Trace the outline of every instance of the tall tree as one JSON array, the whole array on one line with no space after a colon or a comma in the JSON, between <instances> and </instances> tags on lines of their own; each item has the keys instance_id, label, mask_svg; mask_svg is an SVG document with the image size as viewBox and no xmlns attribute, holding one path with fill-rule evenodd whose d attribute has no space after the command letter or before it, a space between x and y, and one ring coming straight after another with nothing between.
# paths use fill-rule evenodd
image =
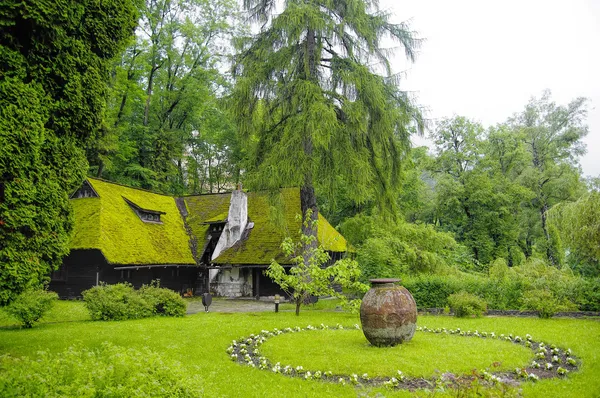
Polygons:
<instances>
[{"instance_id":1,"label":"tall tree","mask_svg":"<svg viewBox=\"0 0 600 398\"><path fill-rule=\"evenodd\" d=\"M122 50L126 40L133 32L137 18L136 2L128 0L39 2L10 0L0 3L0 269L0 305L10 301L15 295L29 286L37 285L48 278L51 270L60 264L62 256L68 252L68 244L72 221L67 195L83 180L87 166L84 152L81 148L97 137L103 124L108 69L112 58Z\"/></svg>"},{"instance_id":2,"label":"tall tree","mask_svg":"<svg viewBox=\"0 0 600 398\"><path fill-rule=\"evenodd\" d=\"M582 193L583 185L579 178L578 157L586 152L582 139L589 131L584 121L587 114L586 98L577 98L566 105L558 105L551 100L551 92L545 91L540 99L533 98L522 113L515 116L511 121L514 129L521 134L529 159L529 167L525 169L521 178L523 184L533 191L534 195L529 207L536 211L543 237L540 243L550 263L559 265L559 249L553 244L557 238L557 232L553 232L548 226L547 221L548 210L555 204L561 201L575 199Z\"/></svg>"},{"instance_id":3,"label":"tall tree","mask_svg":"<svg viewBox=\"0 0 600 398\"><path fill-rule=\"evenodd\" d=\"M191 175L187 164L195 160L186 156L198 143L199 137L211 137L231 128L217 97L227 90L228 83L219 71L219 66L226 61L227 51L224 45L240 28L236 27L237 9L235 0L146 0L144 4L134 40L116 63L113 75L109 112L110 124L100 145L88 152L97 175L134 185L180 194L190 190L190 183L202 177ZM212 117L216 113L221 113L219 118Z\"/></svg>"},{"instance_id":4,"label":"tall tree","mask_svg":"<svg viewBox=\"0 0 600 398\"><path fill-rule=\"evenodd\" d=\"M283 186L301 186L301 211L316 219L318 214L315 187L332 197L341 183L352 188L351 199L360 203L374 196L383 205L394 205L394 188L398 186L401 163L409 147L410 124L415 121L420 125L420 116L408 97L396 87L398 76L393 76L388 58L390 51L379 45L384 38L391 38L402 46L408 59L413 61L419 42L406 24L389 23L390 15L378 9L376 1L322 0L288 0L277 10L277 2L269 0L245 0L244 5L251 19L262 24L254 37L241 41L234 71L237 80L231 107L238 121L239 131L253 146L249 153L246 180L252 188L275 190ZM308 222L303 231L305 235L316 236L316 223Z\"/></svg>"}]
</instances>

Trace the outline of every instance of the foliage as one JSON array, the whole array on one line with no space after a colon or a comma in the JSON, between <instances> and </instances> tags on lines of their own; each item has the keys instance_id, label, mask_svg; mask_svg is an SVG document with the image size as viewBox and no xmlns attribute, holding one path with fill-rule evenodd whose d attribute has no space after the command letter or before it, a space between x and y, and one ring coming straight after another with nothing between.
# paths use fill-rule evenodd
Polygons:
<instances>
[{"instance_id":1,"label":"foliage","mask_svg":"<svg viewBox=\"0 0 600 398\"><path fill-rule=\"evenodd\" d=\"M525 262L522 266L509 268L505 266L505 260L498 259L490 270L490 276L470 273L451 273L444 275L421 275L417 276L403 275L403 284L412 294L419 308L444 308L448 303L448 297L455 293L465 291L483 298L490 309L506 310L510 309L517 310L523 307L524 293L533 290L549 290L562 306L560 310L571 310L576 308L587 311L600 311L600 305L597 299L600 286L597 280L590 280L575 276L567 270L563 271L550 266L539 260L532 260Z\"/></svg>"},{"instance_id":2,"label":"foliage","mask_svg":"<svg viewBox=\"0 0 600 398\"><path fill-rule=\"evenodd\" d=\"M179 362L165 359L159 354L146 347L138 349L120 347L108 342L104 342L95 349L72 347L58 354L45 351L38 352L37 358L31 359L26 357L21 359L8 356L0 357L0 396L51 396L72 397L95 396L136 397L185 397L201 395L201 387Z\"/></svg>"},{"instance_id":3,"label":"foliage","mask_svg":"<svg viewBox=\"0 0 600 398\"><path fill-rule=\"evenodd\" d=\"M600 192L592 191L573 202L563 202L553 208L549 213L549 226L559 229L564 245L568 250L568 263L576 270L586 276L595 277L600 276L600 247L598 243L600 239Z\"/></svg>"},{"instance_id":4,"label":"foliage","mask_svg":"<svg viewBox=\"0 0 600 398\"><path fill-rule=\"evenodd\" d=\"M530 189L534 196L528 207L535 210L538 216L537 222L533 225L541 231L542 238L541 251L552 265L561 266L560 259L557 254L561 252L547 225L548 210L558 202L575 198L582 188L577 167L577 157L584 153L585 147L582 140L589 130L584 122L587 112L586 98L576 98L565 106L552 102L550 91L545 91L540 99L533 98L522 113L516 116L511 122L513 128L521 134L530 165L523 171L521 178L522 184Z\"/></svg>"},{"instance_id":5,"label":"foliage","mask_svg":"<svg viewBox=\"0 0 600 398\"><path fill-rule=\"evenodd\" d=\"M150 304L153 309L153 313L157 315L164 316L182 317L186 314L187 304L179 294L171 290L164 288L160 288L160 284L159 281L154 281L149 285L145 285L140 288L138 293L144 300Z\"/></svg>"},{"instance_id":6,"label":"foliage","mask_svg":"<svg viewBox=\"0 0 600 398\"><path fill-rule=\"evenodd\" d=\"M100 140L88 149L87 155L95 175L138 187L178 194L223 191L238 181L240 172L236 161L241 155L241 149L237 143L233 126L219 97L229 90L228 83L218 69L225 68L229 51L225 44L235 35L239 35L242 27L235 0L210 1L206 0L148 0L142 2L139 24L134 39L113 65L111 87L108 98L107 125Z\"/></svg>"},{"instance_id":7,"label":"foliage","mask_svg":"<svg viewBox=\"0 0 600 398\"><path fill-rule=\"evenodd\" d=\"M360 266L364 280L380 277L397 277L402 274L435 273L445 273L451 268L462 268L469 267L470 261L469 255L464 247L456 243L451 234L437 231L431 225L417 224L412 224L400 221L396 223L377 215L370 216L363 214L359 214L351 218L346 219L340 226L341 233L357 248L357 260Z\"/></svg>"},{"instance_id":8,"label":"foliage","mask_svg":"<svg viewBox=\"0 0 600 398\"><path fill-rule=\"evenodd\" d=\"M35 322L39 321L52 307L54 303L59 297L56 293L40 289L36 290L29 289L22 292L5 308L7 312L19 320L23 327L27 328L31 328Z\"/></svg>"},{"instance_id":9,"label":"foliage","mask_svg":"<svg viewBox=\"0 0 600 398\"><path fill-rule=\"evenodd\" d=\"M60 263L61 259L68 251L68 241L72 223L67 197L82 180L86 169L84 147L96 138L103 126L103 116L110 59L120 51L135 27L136 11L134 0L111 0L100 3L96 1L63 1L58 4L45 2L23 2L10 0L0 4L0 18L2 29L0 40L0 57L3 61L0 67L0 240L3 244L0 248L0 305L7 303L27 287L37 287Z\"/></svg>"},{"instance_id":10,"label":"foliage","mask_svg":"<svg viewBox=\"0 0 600 398\"><path fill-rule=\"evenodd\" d=\"M451 309L453 310L456 317L467 317L473 315L480 318L487 310L487 304L481 297L462 291L461 292L452 294L448 298L448 302Z\"/></svg>"},{"instance_id":11,"label":"foliage","mask_svg":"<svg viewBox=\"0 0 600 398\"><path fill-rule=\"evenodd\" d=\"M168 289L159 287L159 282L157 281L148 286L144 286L136 291L131 284L121 283L109 285L104 283L82 292L83 298L92 320L120 320L144 318L156 315L181 317L185 315L186 309L186 304L178 294Z\"/></svg>"},{"instance_id":12,"label":"foliage","mask_svg":"<svg viewBox=\"0 0 600 398\"><path fill-rule=\"evenodd\" d=\"M152 316L153 312L153 306L145 300L134 290L133 286L127 283L109 284L103 283L82 292L83 299L93 321L94 320L121 320L142 318Z\"/></svg>"},{"instance_id":13,"label":"foliage","mask_svg":"<svg viewBox=\"0 0 600 398\"><path fill-rule=\"evenodd\" d=\"M306 235L300 232L300 240L296 243L290 238L286 238L281 246L286 256L291 258L292 267L288 271L277 262L274 259L264 274L272 279L287 293L296 306L296 315L299 315L300 306L312 296L321 296L328 295L340 298L346 304L355 309L360 305L360 299L354 299L348 301L346 295L335 290L334 284L342 288L364 293L369 288L359 281L360 271L357 262L347 258L339 260L332 265L328 264L330 257L323 247L311 244L317 239L312 235ZM302 224L312 223L310 212Z\"/></svg>"},{"instance_id":14,"label":"foliage","mask_svg":"<svg viewBox=\"0 0 600 398\"><path fill-rule=\"evenodd\" d=\"M524 292L523 299L523 309L537 311L540 318L550 318L557 312L563 310L568 310L573 309L573 304L564 301L560 302L550 290L546 289L536 289Z\"/></svg>"},{"instance_id":15,"label":"foliage","mask_svg":"<svg viewBox=\"0 0 600 398\"><path fill-rule=\"evenodd\" d=\"M318 214L315 187L333 200L341 183L351 188L347 192L353 202L361 203L373 198L384 207L393 206L395 189L399 186L400 169L409 148L410 125L414 122L421 126L420 114L406 93L401 92L396 84L400 78L391 75L391 65L386 56L390 50L380 48L382 41L387 38L400 44L409 60L413 60L419 42L406 24L391 24L387 13L381 12L375 2L335 2L316 0L307 1L295 0L284 2L279 10L275 1L247 0L244 5L251 19L262 22L256 36L238 39L239 53L235 59L234 72L236 82L231 101L231 109L247 150L246 181L252 189L276 191L281 187L296 186L301 187L301 202L303 217L309 208L315 220ZM306 234L316 235L316 231L304 230ZM387 76L378 75L376 71L383 71Z\"/></svg>"}]
</instances>

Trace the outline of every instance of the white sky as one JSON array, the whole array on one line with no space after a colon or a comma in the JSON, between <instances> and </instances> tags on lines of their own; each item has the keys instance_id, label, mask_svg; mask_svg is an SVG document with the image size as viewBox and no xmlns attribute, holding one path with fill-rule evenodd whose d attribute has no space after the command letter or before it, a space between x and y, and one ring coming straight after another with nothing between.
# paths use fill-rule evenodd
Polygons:
<instances>
[{"instance_id":1,"label":"white sky","mask_svg":"<svg viewBox=\"0 0 600 398\"><path fill-rule=\"evenodd\" d=\"M430 109L427 116L432 119L462 115L479 121L487 126L502 122L514 113L521 111L532 96L539 96L546 87L552 91L554 101L563 105L578 96L590 98L588 119L589 133L585 139L588 153L580 160L585 175L600 176L600 0L380 0L380 7L395 13L394 22L410 20L412 28L419 32L419 36L426 39L415 64L407 66L398 50L395 72L407 70L408 74L401 87L405 90L414 91L420 104Z\"/></svg>"}]
</instances>

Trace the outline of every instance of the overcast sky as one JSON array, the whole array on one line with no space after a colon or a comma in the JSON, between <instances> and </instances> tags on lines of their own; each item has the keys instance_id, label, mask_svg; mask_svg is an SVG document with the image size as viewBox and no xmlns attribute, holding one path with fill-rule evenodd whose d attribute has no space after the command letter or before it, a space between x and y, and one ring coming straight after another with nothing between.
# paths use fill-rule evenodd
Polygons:
<instances>
[{"instance_id":1,"label":"overcast sky","mask_svg":"<svg viewBox=\"0 0 600 398\"><path fill-rule=\"evenodd\" d=\"M555 102L565 104L578 96L590 98L588 118L589 134L585 139L588 153L580 160L585 175L600 176L600 0L451 0L380 0L380 7L394 12L394 22L410 20L412 28L425 40L415 64L407 65L399 55L394 64L396 72L404 70L408 72L401 88L415 92L419 103L429 110L427 116L432 119L462 115L479 121L487 126L502 122L514 113L521 111L532 96L540 96L544 89L551 89Z\"/></svg>"}]
</instances>

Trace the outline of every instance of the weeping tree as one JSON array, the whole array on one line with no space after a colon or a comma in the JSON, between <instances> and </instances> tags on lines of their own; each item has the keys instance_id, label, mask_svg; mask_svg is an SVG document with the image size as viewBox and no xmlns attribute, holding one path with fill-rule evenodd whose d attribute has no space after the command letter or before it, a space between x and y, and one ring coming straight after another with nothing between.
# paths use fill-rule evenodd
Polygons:
<instances>
[{"instance_id":1,"label":"weeping tree","mask_svg":"<svg viewBox=\"0 0 600 398\"><path fill-rule=\"evenodd\" d=\"M377 1L323 0L287 0L280 8L275 0L244 0L244 7L250 19L260 24L256 35L238 40L238 55L234 64L235 90L232 96L232 110L237 120L239 133L248 144L246 184L254 189L275 190L285 186L299 186L303 217L310 213L314 221L318 216L315 188L332 199L339 185L352 186L351 197L357 204L376 197L382 207L393 208L395 191L399 184L401 166L409 148L410 131L423 125L420 114L409 97L398 89L399 74L393 75L389 59L393 49L380 46L382 41L394 42L402 48L408 60L413 61L420 42L406 23L396 24L389 22L390 14L378 9ZM317 236L317 223L307 222L303 228L303 234Z\"/></svg>"}]
</instances>

